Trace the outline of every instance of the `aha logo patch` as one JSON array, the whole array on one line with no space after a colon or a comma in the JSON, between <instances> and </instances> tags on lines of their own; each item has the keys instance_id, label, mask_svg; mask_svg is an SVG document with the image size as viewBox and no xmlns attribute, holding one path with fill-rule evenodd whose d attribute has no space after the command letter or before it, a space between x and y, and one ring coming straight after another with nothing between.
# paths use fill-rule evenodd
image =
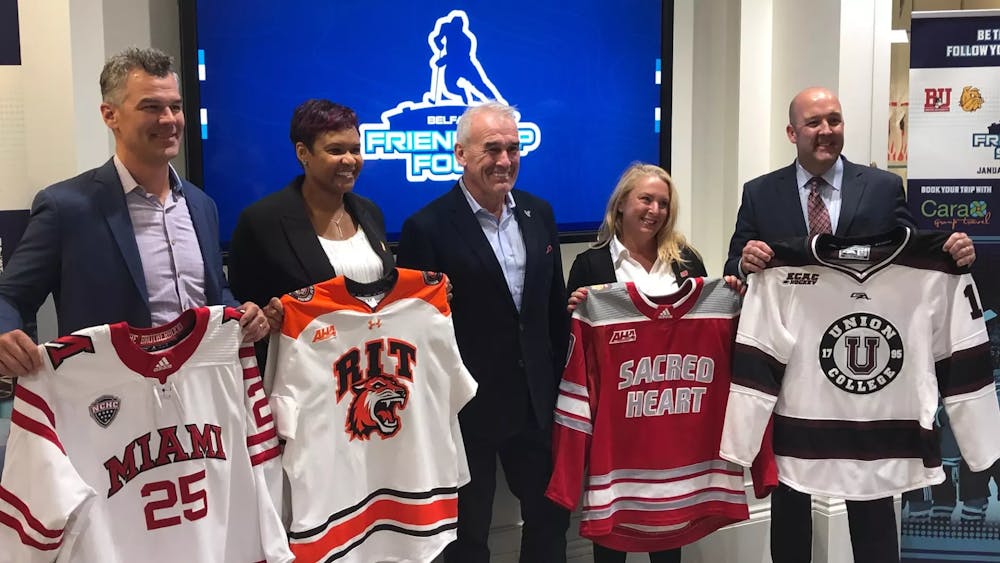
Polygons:
<instances>
[{"instance_id":1,"label":"aha logo patch","mask_svg":"<svg viewBox=\"0 0 1000 563\"><path fill-rule=\"evenodd\" d=\"M822 337L818 351L821 368L829 381L842 390L857 394L869 394L880 390L895 380L903 365L904 351L901 337L897 329L886 319L872 313L853 313L840 318L829 326Z\"/></svg>"},{"instance_id":2,"label":"aha logo patch","mask_svg":"<svg viewBox=\"0 0 1000 563\"><path fill-rule=\"evenodd\" d=\"M337 333L334 325L327 326L321 327L315 330L312 342L315 343L327 340L336 337Z\"/></svg>"},{"instance_id":3,"label":"aha logo patch","mask_svg":"<svg viewBox=\"0 0 1000 563\"><path fill-rule=\"evenodd\" d=\"M121 402L118 397L111 395L102 395L92 402L89 407L89 412L91 416L101 427L106 428L111 424L116 417L120 409Z\"/></svg>"},{"instance_id":4,"label":"aha logo patch","mask_svg":"<svg viewBox=\"0 0 1000 563\"><path fill-rule=\"evenodd\" d=\"M408 401L408 392L398 379L383 375L375 375L362 380L350 387L354 396L349 406L346 429L351 439L368 440L375 432L383 439L390 438L398 432L401 427L401 421L398 411L405 409Z\"/></svg>"},{"instance_id":5,"label":"aha logo patch","mask_svg":"<svg viewBox=\"0 0 1000 563\"><path fill-rule=\"evenodd\" d=\"M781 283L784 285L815 285L818 281L820 274L803 272L788 272L786 279Z\"/></svg>"},{"instance_id":6,"label":"aha logo patch","mask_svg":"<svg viewBox=\"0 0 1000 563\"><path fill-rule=\"evenodd\" d=\"M621 329L613 332L609 341L609 344L618 344L630 342L635 342L637 338L635 329Z\"/></svg>"}]
</instances>

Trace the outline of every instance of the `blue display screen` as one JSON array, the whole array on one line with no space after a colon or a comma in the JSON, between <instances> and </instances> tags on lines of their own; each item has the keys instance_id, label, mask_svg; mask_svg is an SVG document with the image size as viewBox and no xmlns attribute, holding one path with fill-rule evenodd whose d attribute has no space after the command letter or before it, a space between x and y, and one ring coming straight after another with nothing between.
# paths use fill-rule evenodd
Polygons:
<instances>
[{"instance_id":1,"label":"blue display screen","mask_svg":"<svg viewBox=\"0 0 1000 563\"><path fill-rule=\"evenodd\" d=\"M405 218L451 187L462 171L452 156L455 121L466 107L492 97L514 105L520 113L521 165L517 186L549 200L562 232L595 230L602 218L606 200L623 169L633 161L661 163L661 136L669 130L666 111L660 116L661 77L670 73L669 45L672 39L664 36L661 0L583 1L509 0L501 4L479 1L300 0L296 2L204 0L187 4L185 82L197 82L196 107L187 101L189 151L198 151L189 174L218 202L222 241L228 241L242 208L279 189L301 172L287 134L293 109L307 98L325 98L351 107L358 113L365 163L354 191L375 201L384 213L390 240L396 239Z\"/></svg>"}]
</instances>

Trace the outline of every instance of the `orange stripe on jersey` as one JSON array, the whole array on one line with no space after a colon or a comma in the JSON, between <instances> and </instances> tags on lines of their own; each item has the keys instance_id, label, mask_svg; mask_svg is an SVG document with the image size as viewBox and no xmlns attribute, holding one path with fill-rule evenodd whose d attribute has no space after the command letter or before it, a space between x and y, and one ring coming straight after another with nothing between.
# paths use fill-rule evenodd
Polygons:
<instances>
[{"instance_id":1,"label":"orange stripe on jersey","mask_svg":"<svg viewBox=\"0 0 1000 563\"><path fill-rule=\"evenodd\" d=\"M380 520L388 520L406 526L429 526L445 520L457 518L457 497L441 499L427 504L406 504L394 499L384 499L373 502L363 512L329 529L320 537L313 541L302 543L291 543L290 547L297 561L318 561L324 559L329 552L348 545L353 539L364 534L366 530Z\"/></svg>"},{"instance_id":2,"label":"orange stripe on jersey","mask_svg":"<svg viewBox=\"0 0 1000 563\"><path fill-rule=\"evenodd\" d=\"M450 315L450 308L447 299L447 277L442 274L427 274L427 279L433 280L430 284L425 278L425 273L420 271L397 268L398 277L394 286L380 302L374 311L364 302L351 295L342 276L337 277L312 286L312 296L305 302L290 294L281 297L284 310L284 318L281 329L282 334L296 340L305 328L318 316L335 311L353 311L365 314L377 313L393 302L403 299L414 298L422 299L434 306L444 315Z\"/></svg>"}]
</instances>

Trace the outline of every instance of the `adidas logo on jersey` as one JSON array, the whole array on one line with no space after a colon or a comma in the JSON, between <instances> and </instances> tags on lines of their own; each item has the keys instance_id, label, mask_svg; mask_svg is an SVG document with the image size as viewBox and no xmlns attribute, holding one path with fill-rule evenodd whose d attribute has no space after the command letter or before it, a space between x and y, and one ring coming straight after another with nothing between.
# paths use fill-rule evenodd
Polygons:
<instances>
[{"instance_id":1,"label":"adidas logo on jersey","mask_svg":"<svg viewBox=\"0 0 1000 563\"><path fill-rule=\"evenodd\" d=\"M153 372L159 372L167 369L171 369L173 366L166 357L162 357L156 364L153 369Z\"/></svg>"},{"instance_id":2,"label":"adidas logo on jersey","mask_svg":"<svg viewBox=\"0 0 1000 563\"><path fill-rule=\"evenodd\" d=\"M315 331L312 342L315 343L327 340L336 337L337 335L335 327L332 325L319 328Z\"/></svg>"},{"instance_id":3,"label":"adidas logo on jersey","mask_svg":"<svg viewBox=\"0 0 1000 563\"><path fill-rule=\"evenodd\" d=\"M623 329L621 330L615 330L612 334L608 344L617 344L637 341L636 340L636 329Z\"/></svg>"},{"instance_id":4,"label":"adidas logo on jersey","mask_svg":"<svg viewBox=\"0 0 1000 563\"><path fill-rule=\"evenodd\" d=\"M801 272L788 272L786 279L781 283L784 285L816 285L820 274Z\"/></svg>"},{"instance_id":5,"label":"adidas logo on jersey","mask_svg":"<svg viewBox=\"0 0 1000 563\"><path fill-rule=\"evenodd\" d=\"M866 293L862 292L854 292L849 296L853 299L864 300L870 300L870 298Z\"/></svg>"}]
</instances>

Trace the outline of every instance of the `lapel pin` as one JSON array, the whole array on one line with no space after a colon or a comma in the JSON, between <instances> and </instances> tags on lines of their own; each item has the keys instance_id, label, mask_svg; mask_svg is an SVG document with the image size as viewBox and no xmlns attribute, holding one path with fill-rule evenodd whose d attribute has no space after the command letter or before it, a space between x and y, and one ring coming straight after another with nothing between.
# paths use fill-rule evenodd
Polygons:
<instances>
[{"instance_id":1,"label":"lapel pin","mask_svg":"<svg viewBox=\"0 0 1000 563\"><path fill-rule=\"evenodd\" d=\"M548 244L546 250L546 255L550 254L552 252L553 248L551 244Z\"/></svg>"},{"instance_id":2,"label":"lapel pin","mask_svg":"<svg viewBox=\"0 0 1000 563\"><path fill-rule=\"evenodd\" d=\"M524 212L525 215L530 218L531 216L531 211L527 209L525 209Z\"/></svg>"}]
</instances>

